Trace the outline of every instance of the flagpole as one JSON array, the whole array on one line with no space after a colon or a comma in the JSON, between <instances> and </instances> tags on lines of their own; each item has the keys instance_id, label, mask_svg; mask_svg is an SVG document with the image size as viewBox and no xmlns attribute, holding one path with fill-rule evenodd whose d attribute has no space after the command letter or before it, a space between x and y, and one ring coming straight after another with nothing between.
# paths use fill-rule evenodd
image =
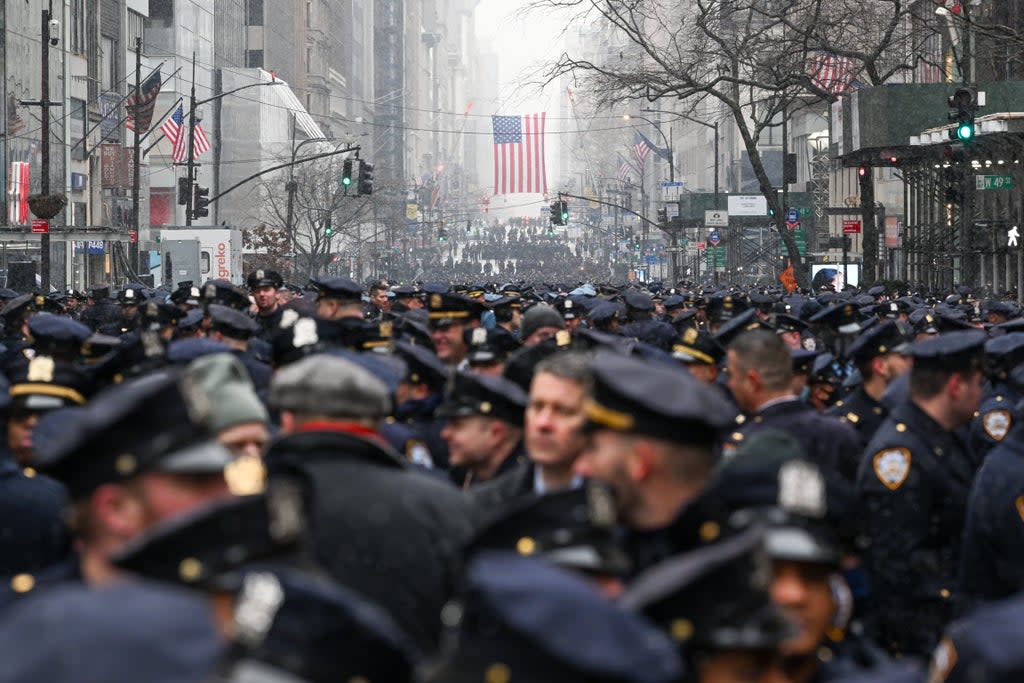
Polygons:
<instances>
[{"instance_id":1,"label":"flagpole","mask_svg":"<svg viewBox=\"0 0 1024 683\"><path fill-rule=\"evenodd\" d=\"M189 190L186 200L186 215L185 222L186 226L191 226L193 218L193 190L196 180L194 153L194 142L196 96L195 91L196 55L193 51L192 62L192 82L190 94L187 152L187 174Z\"/></svg>"},{"instance_id":2,"label":"flagpole","mask_svg":"<svg viewBox=\"0 0 1024 683\"><path fill-rule=\"evenodd\" d=\"M142 106L141 87L141 59L142 37L136 37L135 45L136 49L136 68L135 89L133 145L132 190L132 220L131 227L134 232L135 240L135 247L129 246L129 264L133 275L138 275L140 262L139 246L141 245L140 232L140 185L141 179L140 168L141 146L140 115ZM129 242L131 246L132 241L130 236Z\"/></svg>"}]
</instances>

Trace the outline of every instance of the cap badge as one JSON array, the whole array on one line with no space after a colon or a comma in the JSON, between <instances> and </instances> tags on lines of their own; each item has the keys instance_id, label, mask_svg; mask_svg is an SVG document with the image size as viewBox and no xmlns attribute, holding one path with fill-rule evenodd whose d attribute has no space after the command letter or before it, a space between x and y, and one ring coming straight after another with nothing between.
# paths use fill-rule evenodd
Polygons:
<instances>
[{"instance_id":1,"label":"cap badge","mask_svg":"<svg viewBox=\"0 0 1024 683\"><path fill-rule=\"evenodd\" d=\"M615 503L610 491L601 485L592 485L587 487L587 506L590 519L595 527L607 529L612 527L616 524L617 518Z\"/></svg>"},{"instance_id":2,"label":"cap badge","mask_svg":"<svg viewBox=\"0 0 1024 683\"><path fill-rule=\"evenodd\" d=\"M261 280L265 279L265 275L264 271L261 269L256 271L256 278L257 280Z\"/></svg>"},{"instance_id":3,"label":"cap badge","mask_svg":"<svg viewBox=\"0 0 1024 683\"><path fill-rule=\"evenodd\" d=\"M299 536L305 524L301 499L297 488L289 484L278 484L267 491L267 503L270 520L269 531L271 536L275 541L282 542L291 541Z\"/></svg>"},{"instance_id":4,"label":"cap badge","mask_svg":"<svg viewBox=\"0 0 1024 683\"><path fill-rule=\"evenodd\" d=\"M393 335L393 323L389 321L380 323L379 328L379 336L382 338L391 338Z\"/></svg>"},{"instance_id":5,"label":"cap badge","mask_svg":"<svg viewBox=\"0 0 1024 683\"><path fill-rule=\"evenodd\" d=\"M48 383L53 381L55 366L54 360L50 357L46 356L35 356L29 363L27 378L28 382L41 382Z\"/></svg>"},{"instance_id":6,"label":"cap badge","mask_svg":"<svg viewBox=\"0 0 1024 683\"><path fill-rule=\"evenodd\" d=\"M245 578L234 616L236 640L251 647L258 647L263 641L284 599L284 593L277 577L267 571L248 574Z\"/></svg>"},{"instance_id":7,"label":"cap badge","mask_svg":"<svg viewBox=\"0 0 1024 683\"><path fill-rule=\"evenodd\" d=\"M555 338L557 347L561 347L568 346L571 342L571 333L567 330L560 330L556 332Z\"/></svg>"},{"instance_id":8,"label":"cap badge","mask_svg":"<svg viewBox=\"0 0 1024 683\"><path fill-rule=\"evenodd\" d=\"M687 328L683 335L683 344L691 345L697 342L698 336L698 331L694 328Z\"/></svg>"},{"instance_id":9,"label":"cap badge","mask_svg":"<svg viewBox=\"0 0 1024 683\"><path fill-rule=\"evenodd\" d=\"M471 342L472 346L481 346L486 344L487 340L487 329L480 327L482 328L475 328L472 333Z\"/></svg>"},{"instance_id":10,"label":"cap badge","mask_svg":"<svg viewBox=\"0 0 1024 683\"><path fill-rule=\"evenodd\" d=\"M779 472L779 485L778 504L781 509L808 517L819 518L823 517L826 511L826 498L824 481L819 469L812 464L802 460L791 460L781 466Z\"/></svg>"},{"instance_id":11,"label":"cap badge","mask_svg":"<svg viewBox=\"0 0 1024 683\"><path fill-rule=\"evenodd\" d=\"M430 309L440 309L442 306L442 298L440 294L435 293L431 295L430 302Z\"/></svg>"},{"instance_id":12,"label":"cap badge","mask_svg":"<svg viewBox=\"0 0 1024 683\"><path fill-rule=\"evenodd\" d=\"M316 321L311 318L301 318L295 322L293 329L293 346L297 349L313 345L319 342Z\"/></svg>"}]
</instances>

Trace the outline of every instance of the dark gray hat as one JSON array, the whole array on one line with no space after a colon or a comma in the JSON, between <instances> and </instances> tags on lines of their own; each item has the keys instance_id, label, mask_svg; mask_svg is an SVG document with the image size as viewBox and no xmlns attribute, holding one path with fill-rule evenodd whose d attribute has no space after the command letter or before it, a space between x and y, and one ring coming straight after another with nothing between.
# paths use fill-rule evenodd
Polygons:
<instances>
[{"instance_id":1,"label":"dark gray hat","mask_svg":"<svg viewBox=\"0 0 1024 683\"><path fill-rule=\"evenodd\" d=\"M388 414L392 406L387 386L369 371L350 360L333 355L315 354L287 366L278 371L271 384L270 403L275 408L299 414L342 418L379 418Z\"/></svg>"},{"instance_id":2,"label":"dark gray hat","mask_svg":"<svg viewBox=\"0 0 1024 683\"><path fill-rule=\"evenodd\" d=\"M539 329L546 327L553 327L560 330L565 329L565 322L561 314L553 307L546 305L538 305L531 308L524 314L520 330L520 339L524 340L528 339L531 335Z\"/></svg>"}]
</instances>

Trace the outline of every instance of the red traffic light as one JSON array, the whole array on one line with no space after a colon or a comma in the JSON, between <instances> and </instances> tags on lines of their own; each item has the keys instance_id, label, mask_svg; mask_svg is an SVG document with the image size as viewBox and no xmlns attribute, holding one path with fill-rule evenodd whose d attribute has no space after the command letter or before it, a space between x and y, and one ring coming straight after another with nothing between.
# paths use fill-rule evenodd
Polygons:
<instances>
[{"instance_id":1,"label":"red traffic light","mask_svg":"<svg viewBox=\"0 0 1024 683\"><path fill-rule=\"evenodd\" d=\"M858 168L858 176L862 178L867 176L869 171L867 165L860 165Z\"/></svg>"}]
</instances>

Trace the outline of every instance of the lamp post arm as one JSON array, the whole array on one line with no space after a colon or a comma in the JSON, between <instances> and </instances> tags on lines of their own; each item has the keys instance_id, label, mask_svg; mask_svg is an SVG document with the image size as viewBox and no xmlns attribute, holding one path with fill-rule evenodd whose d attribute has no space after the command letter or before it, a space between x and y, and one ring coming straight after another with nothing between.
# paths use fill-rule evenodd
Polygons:
<instances>
[{"instance_id":1,"label":"lamp post arm","mask_svg":"<svg viewBox=\"0 0 1024 683\"><path fill-rule=\"evenodd\" d=\"M202 100L197 100L194 105L197 107L235 93L245 89L256 87L268 87L284 85L286 84L281 81L273 81L269 82L262 82L247 84Z\"/></svg>"},{"instance_id":2,"label":"lamp post arm","mask_svg":"<svg viewBox=\"0 0 1024 683\"><path fill-rule=\"evenodd\" d=\"M207 203L212 203L232 191L256 178L271 172L292 166L296 164L308 162L340 154L347 152L359 150L360 146L353 146L342 149L336 149L329 152L322 153L311 156L292 162L285 162L255 173L249 176L209 199Z\"/></svg>"}]
</instances>

